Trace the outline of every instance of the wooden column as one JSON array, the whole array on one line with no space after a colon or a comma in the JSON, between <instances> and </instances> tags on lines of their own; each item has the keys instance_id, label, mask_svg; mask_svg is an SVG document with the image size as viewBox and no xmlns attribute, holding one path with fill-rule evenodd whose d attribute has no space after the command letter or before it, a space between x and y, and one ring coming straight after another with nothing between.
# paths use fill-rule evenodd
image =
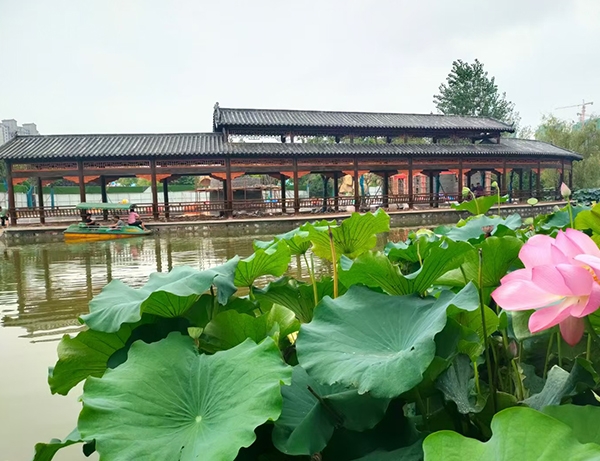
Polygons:
<instances>
[{"instance_id":1,"label":"wooden column","mask_svg":"<svg viewBox=\"0 0 600 461\"><path fill-rule=\"evenodd\" d=\"M281 195L281 205L282 213L285 214L287 213L286 204L286 176L282 174L280 175Z\"/></svg>"},{"instance_id":2,"label":"wooden column","mask_svg":"<svg viewBox=\"0 0 600 461\"><path fill-rule=\"evenodd\" d=\"M407 174L408 188L408 198L409 202L408 205L411 210L413 207L414 197L414 193L413 170L413 162L411 157L408 161L408 170Z\"/></svg>"},{"instance_id":3,"label":"wooden column","mask_svg":"<svg viewBox=\"0 0 600 461\"><path fill-rule=\"evenodd\" d=\"M434 173L432 172L428 172L427 174L429 182L430 207L433 208L434 206Z\"/></svg>"},{"instance_id":4,"label":"wooden column","mask_svg":"<svg viewBox=\"0 0 600 461\"><path fill-rule=\"evenodd\" d=\"M44 202L43 197L43 189L42 178L37 176L38 203L39 211L40 224L45 224Z\"/></svg>"},{"instance_id":5,"label":"wooden column","mask_svg":"<svg viewBox=\"0 0 600 461\"><path fill-rule=\"evenodd\" d=\"M339 211L339 186L338 182L339 178L339 173L334 171L333 176L334 200L334 209L336 212Z\"/></svg>"},{"instance_id":6,"label":"wooden column","mask_svg":"<svg viewBox=\"0 0 600 461\"><path fill-rule=\"evenodd\" d=\"M17 225L17 217L15 201L14 188L12 174L12 166L10 162L6 162L6 173L8 200L8 211L11 225Z\"/></svg>"},{"instance_id":7,"label":"wooden column","mask_svg":"<svg viewBox=\"0 0 600 461\"><path fill-rule=\"evenodd\" d=\"M299 191L299 187L298 168L297 158L295 156L293 159L293 175L294 197L294 213L299 213L300 209Z\"/></svg>"},{"instance_id":8,"label":"wooden column","mask_svg":"<svg viewBox=\"0 0 600 461\"><path fill-rule=\"evenodd\" d=\"M81 204L86 202L86 198L85 181L83 165L83 160L82 162L81 160L77 162L78 168L78 178L79 186L80 200ZM82 213L84 213L83 210Z\"/></svg>"},{"instance_id":9,"label":"wooden column","mask_svg":"<svg viewBox=\"0 0 600 461\"><path fill-rule=\"evenodd\" d=\"M503 161L502 183L501 195L502 193L504 194L508 193L509 189L508 181L506 162L506 158L504 158Z\"/></svg>"},{"instance_id":10,"label":"wooden column","mask_svg":"<svg viewBox=\"0 0 600 461\"><path fill-rule=\"evenodd\" d=\"M101 199L102 203L107 203L108 201L107 196L106 177L104 176L100 176ZM108 210L103 210L103 220L106 221L108 220Z\"/></svg>"},{"instance_id":11,"label":"wooden column","mask_svg":"<svg viewBox=\"0 0 600 461\"><path fill-rule=\"evenodd\" d=\"M354 176L353 174L354 180L354 199L355 211L360 211L360 187L359 180L358 161L356 156L354 156ZM351 138L351 142L353 142L353 138Z\"/></svg>"},{"instance_id":12,"label":"wooden column","mask_svg":"<svg viewBox=\"0 0 600 461\"><path fill-rule=\"evenodd\" d=\"M518 173L519 179L519 197L517 198L521 199L523 194L522 195L523 187L523 168L521 168Z\"/></svg>"},{"instance_id":13,"label":"wooden column","mask_svg":"<svg viewBox=\"0 0 600 461\"><path fill-rule=\"evenodd\" d=\"M231 170L231 160L228 156L225 160L226 172L226 178L224 184L224 188L226 208L225 212L226 216L231 217L233 216L233 188Z\"/></svg>"},{"instance_id":14,"label":"wooden column","mask_svg":"<svg viewBox=\"0 0 600 461\"><path fill-rule=\"evenodd\" d=\"M322 175L323 185L323 205L322 210L323 212L327 212L328 208L328 182L329 178L324 174Z\"/></svg>"},{"instance_id":15,"label":"wooden column","mask_svg":"<svg viewBox=\"0 0 600 461\"><path fill-rule=\"evenodd\" d=\"M389 206L389 172L385 171L382 175L383 176L382 191L383 199L382 204L384 208L388 208Z\"/></svg>"},{"instance_id":16,"label":"wooden column","mask_svg":"<svg viewBox=\"0 0 600 461\"><path fill-rule=\"evenodd\" d=\"M151 178L152 205L152 212L154 221L159 219L158 198L158 194L156 172L156 161L153 159L150 160Z\"/></svg>"},{"instance_id":17,"label":"wooden column","mask_svg":"<svg viewBox=\"0 0 600 461\"><path fill-rule=\"evenodd\" d=\"M538 200L541 200L541 161L538 160L537 170L536 181L536 192Z\"/></svg>"},{"instance_id":18,"label":"wooden column","mask_svg":"<svg viewBox=\"0 0 600 461\"><path fill-rule=\"evenodd\" d=\"M164 212L166 221L168 221L170 217L169 204L168 185L169 179L164 177L163 182L163 200Z\"/></svg>"},{"instance_id":19,"label":"wooden column","mask_svg":"<svg viewBox=\"0 0 600 461\"><path fill-rule=\"evenodd\" d=\"M464 181L463 164L462 159L459 159L458 180L458 187L457 200L459 203L462 202L463 196Z\"/></svg>"}]
</instances>

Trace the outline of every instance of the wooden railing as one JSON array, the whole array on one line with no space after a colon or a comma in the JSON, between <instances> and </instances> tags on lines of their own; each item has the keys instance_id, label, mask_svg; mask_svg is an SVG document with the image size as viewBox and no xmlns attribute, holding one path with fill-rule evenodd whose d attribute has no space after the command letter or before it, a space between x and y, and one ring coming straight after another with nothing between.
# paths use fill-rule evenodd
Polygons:
<instances>
[{"instance_id":1,"label":"wooden railing","mask_svg":"<svg viewBox=\"0 0 600 461\"><path fill-rule=\"evenodd\" d=\"M234 200L229 207L226 201L185 202L164 204L158 204L157 213L160 220L197 220L215 218L231 215L240 216L247 214L252 215L294 213L297 209L299 213L344 211L349 207L362 211L380 207L399 210L411 207L423 208L424 206L435 207L443 207L462 199L455 194L416 193L411 200L408 194L361 196L357 207L354 196L346 196L322 198L304 198L296 200L292 198L281 199L247 200ZM81 211L72 206L49 207L17 208L15 211L17 219L40 220L52 219L58 221L79 221L82 215ZM532 197L542 201L560 200L560 194L553 188L538 191L514 190L510 193L511 199L523 202ZM136 204L136 211L146 221L154 219L154 208L151 203ZM100 210L91 210L95 220L100 220L105 216L110 220L110 215L117 214L125 217L127 210L110 210L104 213ZM496 190L486 190L478 195L495 195ZM502 195L508 194L501 190Z\"/></svg>"}]
</instances>

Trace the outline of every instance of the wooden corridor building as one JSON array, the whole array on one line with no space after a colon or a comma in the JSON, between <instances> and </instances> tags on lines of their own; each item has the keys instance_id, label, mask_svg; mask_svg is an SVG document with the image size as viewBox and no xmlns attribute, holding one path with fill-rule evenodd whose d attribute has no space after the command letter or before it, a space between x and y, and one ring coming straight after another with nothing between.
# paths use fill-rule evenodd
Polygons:
<instances>
[{"instance_id":1,"label":"wooden corridor building","mask_svg":"<svg viewBox=\"0 0 600 461\"><path fill-rule=\"evenodd\" d=\"M35 210L15 207L14 185L34 177L38 188L58 179L68 179L79 184L81 203L86 201L86 184L100 184L103 201L107 201L106 184L123 177L142 177L151 180L152 203L137 206L155 219L168 218L187 212L232 214L237 209L269 209L298 213L304 206L298 190L298 179L309 173L318 173L334 180L334 197L327 199L327 206L336 209L340 206L353 205L357 208L371 204L387 207L392 204L437 204L439 190L434 193L433 183L441 173L454 173L457 178L457 191L461 191L473 172L493 172L499 179L501 191L508 190L509 175L517 174L519 187L514 189L514 195L542 197L540 174L543 169L557 169L560 179L572 186L572 162L582 158L578 154L546 143L502 136L514 131L513 126L485 117L381 113L243 109L220 108L218 104L214 107L212 132L161 134L106 134L18 136L0 147L0 158L7 163L9 215L14 225L20 217L39 215L42 224L47 216L77 215L74 209L58 209L46 207L41 193ZM199 203L169 204L168 181L184 175L208 175L223 182L223 200ZM281 199L251 202L234 200L232 180L245 174L267 174L280 180ZM368 171L382 177L381 195L377 197L360 197L359 178ZM354 196L338 197L338 181L344 174L354 177ZM427 175L430 187L427 194L415 194L412 178L418 174ZM390 194L390 178L400 174L408 179L404 190ZM294 198L286 198L286 179L292 179ZM265 137L269 142L242 142L245 136ZM529 191L522 191L524 174L529 176ZM163 183L163 201L159 203L159 182Z\"/></svg>"}]
</instances>

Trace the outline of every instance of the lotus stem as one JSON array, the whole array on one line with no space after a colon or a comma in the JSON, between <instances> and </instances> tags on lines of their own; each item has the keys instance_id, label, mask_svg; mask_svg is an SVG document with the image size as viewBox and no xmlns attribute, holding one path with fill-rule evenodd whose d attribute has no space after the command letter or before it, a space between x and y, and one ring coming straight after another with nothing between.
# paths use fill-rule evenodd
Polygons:
<instances>
[{"instance_id":1,"label":"lotus stem","mask_svg":"<svg viewBox=\"0 0 600 461\"><path fill-rule=\"evenodd\" d=\"M423 421L426 429L429 430L429 422L428 413L421 396L419 391L418 388L415 388L415 402L421 413L423 417Z\"/></svg>"},{"instance_id":2,"label":"lotus stem","mask_svg":"<svg viewBox=\"0 0 600 461\"><path fill-rule=\"evenodd\" d=\"M593 339L600 346L600 337L595 330L590 320L590 316L586 316L584 320L586 325L586 328L588 332L588 338L586 354L586 359L590 361L591 353L591 344Z\"/></svg>"},{"instance_id":3,"label":"lotus stem","mask_svg":"<svg viewBox=\"0 0 600 461\"><path fill-rule=\"evenodd\" d=\"M474 370L474 378L476 391L478 395L481 395L481 391L480 384L478 368L476 361L472 361L473 366Z\"/></svg>"},{"instance_id":4,"label":"lotus stem","mask_svg":"<svg viewBox=\"0 0 600 461\"><path fill-rule=\"evenodd\" d=\"M334 298L338 298L338 276L337 263L337 259L332 231L330 226L328 226L328 230L329 236L333 268L333 277L334 287L333 285L334 293Z\"/></svg>"},{"instance_id":5,"label":"lotus stem","mask_svg":"<svg viewBox=\"0 0 600 461\"><path fill-rule=\"evenodd\" d=\"M588 360L589 361L591 357L591 351L592 337L590 333L588 331L587 337L586 356L586 360Z\"/></svg>"},{"instance_id":6,"label":"lotus stem","mask_svg":"<svg viewBox=\"0 0 600 461\"><path fill-rule=\"evenodd\" d=\"M557 331L556 336L557 334L557 342L558 360L558 364L561 368L562 366L562 347L561 340L560 331Z\"/></svg>"},{"instance_id":7,"label":"lotus stem","mask_svg":"<svg viewBox=\"0 0 600 461\"><path fill-rule=\"evenodd\" d=\"M499 187L495 188L497 189L498 207L498 216L500 216L501 202L500 191Z\"/></svg>"},{"instance_id":8,"label":"lotus stem","mask_svg":"<svg viewBox=\"0 0 600 461\"><path fill-rule=\"evenodd\" d=\"M550 354L552 349L554 337L554 334L551 334L549 340L546 354L544 367L543 374L543 379L546 379L547 375Z\"/></svg>"},{"instance_id":9,"label":"lotus stem","mask_svg":"<svg viewBox=\"0 0 600 461\"><path fill-rule=\"evenodd\" d=\"M310 277L313 288L314 301L315 305L315 307L318 303L318 295L314 271L314 259L312 267L309 264L308 260L306 256L306 253L303 253L303 257ZM312 255L311 258L312 260Z\"/></svg>"},{"instance_id":10,"label":"lotus stem","mask_svg":"<svg viewBox=\"0 0 600 461\"><path fill-rule=\"evenodd\" d=\"M482 248L478 249L479 257L478 291L479 297L479 305L481 314L483 335L484 348L486 359L486 363L488 374L488 378L490 389L492 396L492 408L494 415L497 410L495 388L492 371L487 330L485 318L485 309L483 293L483 259Z\"/></svg>"},{"instance_id":11,"label":"lotus stem","mask_svg":"<svg viewBox=\"0 0 600 461\"><path fill-rule=\"evenodd\" d=\"M420 242L421 241L417 240L417 254L420 266L421 268L423 264L422 262L422 258L420 252Z\"/></svg>"},{"instance_id":12,"label":"lotus stem","mask_svg":"<svg viewBox=\"0 0 600 461\"><path fill-rule=\"evenodd\" d=\"M567 200L567 209L569 214L570 222L570 226L573 230L575 228L574 226L574 222L572 209L571 202L570 198L568 199Z\"/></svg>"},{"instance_id":13,"label":"lotus stem","mask_svg":"<svg viewBox=\"0 0 600 461\"><path fill-rule=\"evenodd\" d=\"M328 411L334 419L336 427L341 427L344 422L344 416L341 414L315 391L311 386L307 386L307 388L312 395L322 404L326 411Z\"/></svg>"}]
</instances>

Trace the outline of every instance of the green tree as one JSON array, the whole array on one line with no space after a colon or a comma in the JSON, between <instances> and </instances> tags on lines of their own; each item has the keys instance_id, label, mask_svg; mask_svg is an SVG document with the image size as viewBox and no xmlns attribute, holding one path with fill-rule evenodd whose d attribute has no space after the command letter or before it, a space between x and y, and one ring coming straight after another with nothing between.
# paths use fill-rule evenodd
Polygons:
<instances>
[{"instance_id":1,"label":"green tree","mask_svg":"<svg viewBox=\"0 0 600 461\"><path fill-rule=\"evenodd\" d=\"M445 82L440 85L438 94L433 96L433 101L438 111L446 115L485 116L517 125L520 118L518 112L516 112L514 104L506 99L506 93L500 93L494 77L489 77L488 72L484 70L483 64L476 59L473 64L458 60L453 62L451 70Z\"/></svg>"},{"instance_id":2,"label":"green tree","mask_svg":"<svg viewBox=\"0 0 600 461\"><path fill-rule=\"evenodd\" d=\"M559 119L552 115L544 117L542 123L536 131L536 139L579 153L583 156L583 160L573 164L573 183L576 188L595 188L600 187L600 118L595 118L587 121L583 126ZM544 185L554 184L556 177L549 172L543 175Z\"/></svg>"}]
</instances>

